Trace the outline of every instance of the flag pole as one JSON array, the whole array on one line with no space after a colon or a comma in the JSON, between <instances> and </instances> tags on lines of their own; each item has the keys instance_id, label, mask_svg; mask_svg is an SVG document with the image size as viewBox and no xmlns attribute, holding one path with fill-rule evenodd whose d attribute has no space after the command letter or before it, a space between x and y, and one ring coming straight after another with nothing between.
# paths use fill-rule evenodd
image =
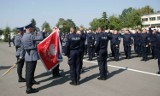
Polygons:
<instances>
[{"instance_id":1,"label":"flag pole","mask_svg":"<svg viewBox=\"0 0 160 96\"><path fill-rule=\"evenodd\" d=\"M9 73L17 64L12 65L4 74L3 72L3 74L0 78L0 79Z\"/></svg>"}]
</instances>

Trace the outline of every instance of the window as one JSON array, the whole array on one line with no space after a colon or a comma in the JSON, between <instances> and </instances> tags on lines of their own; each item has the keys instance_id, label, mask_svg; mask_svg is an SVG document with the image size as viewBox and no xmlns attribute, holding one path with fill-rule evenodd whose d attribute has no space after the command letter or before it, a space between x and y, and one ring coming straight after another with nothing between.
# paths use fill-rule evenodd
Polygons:
<instances>
[{"instance_id":1,"label":"window","mask_svg":"<svg viewBox=\"0 0 160 96\"><path fill-rule=\"evenodd\" d=\"M159 17L158 15L157 20L160 20L160 16Z\"/></svg>"},{"instance_id":2,"label":"window","mask_svg":"<svg viewBox=\"0 0 160 96\"><path fill-rule=\"evenodd\" d=\"M150 21L155 21L157 19L154 17L150 17Z\"/></svg>"},{"instance_id":3,"label":"window","mask_svg":"<svg viewBox=\"0 0 160 96\"><path fill-rule=\"evenodd\" d=\"M148 18L142 18L142 21L148 21Z\"/></svg>"}]
</instances>

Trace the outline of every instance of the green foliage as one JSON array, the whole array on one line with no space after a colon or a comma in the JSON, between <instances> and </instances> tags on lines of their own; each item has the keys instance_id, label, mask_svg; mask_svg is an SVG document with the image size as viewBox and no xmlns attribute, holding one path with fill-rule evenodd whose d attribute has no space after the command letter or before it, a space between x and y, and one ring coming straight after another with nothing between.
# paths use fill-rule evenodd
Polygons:
<instances>
[{"instance_id":1,"label":"green foliage","mask_svg":"<svg viewBox=\"0 0 160 96\"><path fill-rule=\"evenodd\" d=\"M154 9L152 8L148 5L139 9L136 10L138 11L140 15L145 15L149 14L154 13Z\"/></svg>"},{"instance_id":2,"label":"green foliage","mask_svg":"<svg viewBox=\"0 0 160 96\"><path fill-rule=\"evenodd\" d=\"M3 33L3 30L1 28L0 30L0 35L4 34Z\"/></svg>"},{"instance_id":3,"label":"green foliage","mask_svg":"<svg viewBox=\"0 0 160 96\"><path fill-rule=\"evenodd\" d=\"M109 25L111 30L120 30L122 28L122 24L119 18L113 15L114 16L110 16L109 18L110 24Z\"/></svg>"},{"instance_id":4,"label":"green foliage","mask_svg":"<svg viewBox=\"0 0 160 96\"><path fill-rule=\"evenodd\" d=\"M10 27L6 27L4 30L3 34L4 36L4 41L7 42L8 40L8 33L9 35L11 30Z\"/></svg>"},{"instance_id":5,"label":"green foliage","mask_svg":"<svg viewBox=\"0 0 160 96\"><path fill-rule=\"evenodd\" d=\"M91 29L95 31L96 31L96 30L100 25L101 27L101 20L96 18L94 18L92 22L90 22Z\"/></svg>"},{"instance_id":6,"label":"green foliage","mask_svg":"<svg viewBox=\"0 0 160 96\"><path fill-rule=\"evenodd\" d=\"M76 27L75 23L71 20L73 19L68 19L66 20L62 18L60 18L56 25L56 26L60 28L61 32L66 33L66 32L70 32L70 27L74 26L75 27Z\"/></svg>"},{"instance_id":7,"label":"green foliage","mask_svg":"<svg viewBox=\"0 0 160 96\"><path fill-rule=\"evenodd\" d=\"M52 30L49 23L45 21L42 25L42 29L44 30L45 28L45 32L51 32Z\"/></svg>"},{"instance_id":8,"label":"green foliage","mask_svg":"<svg viewBox=\"0 0 160 96\"><path fill-rule=\"evenodd\" d=\"M35 19L32 18L31 22L34 28L36 28L36 23Z\"/></svg>"}]
</instances>

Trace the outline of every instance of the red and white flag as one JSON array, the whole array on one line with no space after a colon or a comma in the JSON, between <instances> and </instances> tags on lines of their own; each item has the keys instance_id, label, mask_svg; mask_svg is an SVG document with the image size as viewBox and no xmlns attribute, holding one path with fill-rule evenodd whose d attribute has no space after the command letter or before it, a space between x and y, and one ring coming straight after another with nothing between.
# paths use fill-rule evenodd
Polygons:
<instances>
[{"instance_id":1,"label":"red and white flag","mask_svg":"<svg viewBox=\"0 0 160 96\"><path fill-rule=\"evenodd\" d=\"M58 28L54 28L52 33L46 38L41 42L39 43L37 47L38 47L38 53L41 59L41 60L44 64L47 70L50 70L56 67L59 63L60 62L62 61L62 50L59 34L59 30Z\"/></svg>"}]
</instances>

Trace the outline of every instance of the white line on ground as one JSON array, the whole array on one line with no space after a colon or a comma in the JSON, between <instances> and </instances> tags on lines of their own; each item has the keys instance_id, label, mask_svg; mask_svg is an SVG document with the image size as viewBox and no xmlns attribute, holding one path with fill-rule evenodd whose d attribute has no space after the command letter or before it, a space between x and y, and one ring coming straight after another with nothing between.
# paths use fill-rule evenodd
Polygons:
<instances>
[{"instance_id":1,"label":"white line on ground","mask_svg":"<svg viewBox=\"0 0 160 96\"><path fill-rule=\"evenodd\" d=\"M158 76L160 77L160 75L155 73L148 72L139 70L133 69L127 67L123 67L119 66L111 65L108 64L108 67L116 68L121 69L125 69L129 71L140 73L149 75ZM85 62L92 63L98 64L96 63L98 62L92 61L82 60Z\"/></svg>"}]
</instances>

